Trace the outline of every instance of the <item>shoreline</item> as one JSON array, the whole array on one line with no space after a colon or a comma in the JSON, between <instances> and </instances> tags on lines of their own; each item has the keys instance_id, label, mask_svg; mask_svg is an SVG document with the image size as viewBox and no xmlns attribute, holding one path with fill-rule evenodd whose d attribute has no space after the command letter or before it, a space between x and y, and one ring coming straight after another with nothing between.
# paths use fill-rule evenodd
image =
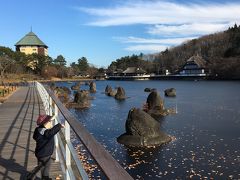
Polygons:
<instances>
[{"instance_id":1,"label":"shoreline","mask_svg":"<svg viewBox=\"0 0 240 180\"><path fill-rule=\"evenodd\" d=\"M207 78L199 77L169 77L165 76L160 78L158 77L152 78L154 77L148 78L143 78L143 79L140 77L136 78L128 76L129 77L119 76L114 76L103 79L99 80L100 79L86 78L79 79L71 78L67 78L59 79L61 78L45 79L27 79L21 80L17 79L1 79L0 82L9 83L17 83L28 82L32 82L36 81L45 83L52 82L58 82L77 81L240 81L240 79L224 79L208 77Z\"/></svg>"},{"instance_id":2,"label":"shoreline","mask_svg":"<svg viewBox=\"0 0 240 180\"><path fill-rule=\"evenodd\" d=\"M39 80L35 80L33 81L44 82L59 82L74 81L93 81L96 79L73 79L65 78L63 79L49 79Z\"/></svg>"}]
</instances>

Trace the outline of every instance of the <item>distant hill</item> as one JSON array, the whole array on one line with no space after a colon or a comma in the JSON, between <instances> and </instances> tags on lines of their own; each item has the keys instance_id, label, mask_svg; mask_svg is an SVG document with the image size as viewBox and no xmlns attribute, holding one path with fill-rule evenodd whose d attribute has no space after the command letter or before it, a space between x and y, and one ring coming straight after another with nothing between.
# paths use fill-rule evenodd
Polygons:
<instances>
[{"instance_id":1,"label":"distant hill","mask_svg":"<svg viewBox=\"0 0 240 180\"><path fill-rule=\"evenodd\" d=\"M204 36L197 39L195 39L185 42L178 46L167 49L159 53L143 55L144 54L122 57L112 62L108 68L108 69L112 71L118 69L124 70L128 67L136 66L145 70L149 73L164 74L167 70L172 73L176 73L191 56L197 55L201 56L206 62L206 66L210 71L212 75L210 78L215 79L240 79L240 26L235 25L235 26L230 28L226 31Z\"/></svg>"},{"instance_id":2,"label":"distant hill","mask_svg":"<svg viewBox=\"0 0 240 180\"><path fill-rule=\"evenodd\" d=\"M164 51L156 55L155 54L154 62L159 64L161 70L163 71L166 69L170 70L170 72L175 72L185 63L187 59L194 55L201 55L206 61L207 66L210 70L214 78L221 79L240 79L240 26L236 25L223 32L213 34L204 36L184 43L180 45Z\"/></svg>"}]
</instances>

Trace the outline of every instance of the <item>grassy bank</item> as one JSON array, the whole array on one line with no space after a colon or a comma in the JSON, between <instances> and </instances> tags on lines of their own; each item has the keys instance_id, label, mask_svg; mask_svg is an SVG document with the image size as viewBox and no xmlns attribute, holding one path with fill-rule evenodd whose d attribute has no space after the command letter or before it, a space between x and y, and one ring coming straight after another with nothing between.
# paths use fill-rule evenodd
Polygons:
<instances>
[{"instance_id":1,"label":"grassy bank","mask_svg":"<svg viewBox=\"0 0 240 180\"><path fill-rule=\"evenodd\" d=\"M3 83L1 82L5 83L20 82L27 81L31 81L39 79L41 79L41 77L36 75L28 74L6 74L5 77L0 79L0 83Z\"/></svg>"},{"instance_id":2,"label":"grassy bank","mask_svg":"<svg viewBox=\"0 0 240 180\"><path fill-rule=\"evenodd\" d=\"M58 78L54 77L50 78L47 79L37 75L29 74L6 74L5 77L0 79L0 85L2 82L5 83L19 82L28 81L36 81L34 80L41 82L58 81L87 81L92 80L94 79L86 78Z\"/></svg>"}]
</instances>

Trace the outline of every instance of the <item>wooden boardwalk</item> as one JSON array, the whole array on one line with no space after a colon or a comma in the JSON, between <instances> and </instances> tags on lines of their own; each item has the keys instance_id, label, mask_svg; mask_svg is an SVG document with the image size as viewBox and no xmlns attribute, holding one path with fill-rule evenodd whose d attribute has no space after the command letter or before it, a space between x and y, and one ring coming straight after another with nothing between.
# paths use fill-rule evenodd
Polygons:
<instances>
[{"instance_id":1,"label":"wooden boardwalk","mask_svg":"<svg viewBox=\"0 0 240 180\"><path fill-rule=\"evenodd\" d=\"M36 126L36 120L39 114L44 112L41 100L35 87L28 86L30 87L22 87L17 90L7 101L0 105L0 143L1 141L0 150L0 179L8 179L12 180L23 179L26 175L27 171L31 171L37 164L36 158L34 154L35 142L32 138L33 133ZM60 164L53 161L50 171L52 179L55 179L57 175L62 174L60 168ZM40 179L40 173L38 173L36 179Z\"/></svg>"}]
</instances>

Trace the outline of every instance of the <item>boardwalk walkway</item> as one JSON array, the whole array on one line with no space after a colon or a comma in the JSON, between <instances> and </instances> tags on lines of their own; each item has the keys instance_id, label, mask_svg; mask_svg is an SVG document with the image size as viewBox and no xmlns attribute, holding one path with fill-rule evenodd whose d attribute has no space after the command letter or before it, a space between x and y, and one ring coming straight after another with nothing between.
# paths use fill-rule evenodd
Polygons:
<instances>
[{"instance_id":1,"label":"boardwalk walkway","mask_svg":"<svg viewBox=\"0 0 240 180\"><path fill-rule=\"evenodd\" d=\"M30 87L21 87L4 103L0 105L0 143L1 141L0 150L0 179L6 179L15 180L24 178L26 172L32 170L36 165L36 159L34 154L35 142L32 138L33 132L36 126L36 119L40 113L44 112L41 100L35 87L28 86ZM51 170L51 177L54 178L61 173L60 169L60 165L57 163L52 163ZM38 178L40 175L38 172Z\"/></svg>"}]
</instances>

